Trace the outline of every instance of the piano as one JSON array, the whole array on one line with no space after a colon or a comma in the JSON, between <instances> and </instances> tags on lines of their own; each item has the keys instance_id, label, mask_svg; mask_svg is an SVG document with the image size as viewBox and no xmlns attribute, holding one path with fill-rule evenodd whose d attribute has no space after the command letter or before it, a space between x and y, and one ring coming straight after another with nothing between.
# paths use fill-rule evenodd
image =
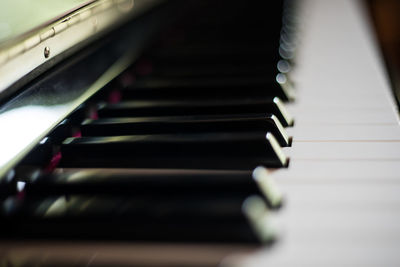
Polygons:
<instances>
[{"instance_id":1,"label":"piano","mask_svg":"<svg viewBox=\"0 0 400 267\"><path fill-rule=\"evenodd\" d=\"M398 110L365 4L361 1L336 0L274 1L201 1L100 0L86 1L36 28L0 43L0 227L0 264L7 266L397 266L400 262L400 182L400 134Z\"/></svg>"}]
</instances>

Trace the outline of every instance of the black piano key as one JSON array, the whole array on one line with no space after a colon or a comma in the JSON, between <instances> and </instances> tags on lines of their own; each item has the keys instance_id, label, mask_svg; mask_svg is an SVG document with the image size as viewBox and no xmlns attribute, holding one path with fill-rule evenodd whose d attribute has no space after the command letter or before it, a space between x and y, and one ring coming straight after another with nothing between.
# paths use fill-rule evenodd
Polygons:
<instances>
[{"instance_id":1,"label":"black piano key","mask_svg":"<svg viewBox=\"0 0 400 267\"><path fill-rule=\"evenodd\" d=\"M205 23L209 23L209 17L215 18L218 21L228 21L237 24L245 24L252 21L265 21L279 24L284 5L284 1L261 1L253 2L221 0L219 1L194 1L191 3L195 9L190 14L195 13L200 16L194 21L202 21ZM237 18L246 18L246 21L238 21Z\"/></svg>"},{"instance_id":2,"label":"black piano key","mask_svg":"<svg viewBox=\"0 0 400 267\"><path fill-rule=\"evenodd\" d=\"M245 69L246 67L262 66L265 70L265 74L271 73L272 69L276 71L276 67L275 63L279 61L279 44L275 44L271 45L265 44L255 46L254 44L222 44L216 43L217 44L204 43L206 44L182 45L152 50L142 58L150 61L156 66L166 67L185 64L188 68L197 66L199 65L213 69L222 64L229 65L235 65L236 69ZM254 75L258 73L253 73Z\"/></svg>"},{"instance_id":3,"label":"black piano key","mask_svg":"<svg viewBox=\"0 0 400 267\"><path fill-rule=\"evenodd\" d=\"M278 55L274 54L273 48L277 48L279 45L280 30L270 34L269 36L261 33L259 34L256 32L260 32L264 29L255 26L254 33L244 32L242 34L237 30L232 30L232 32L224 32L224 29L218 30L206 29L207 33L206 35L203 29L194 29L187 31L183 30L171 31L172 33L170 38L167 37L165 41L166 45L161 45L157 47L162 49L166 48L183 47L204 47L209 46L209 48L226 46L229 49L233 44L244 47L256 44L265 48L264 53L267 51L271 51L269 60L276 59ZM156 57L155 58L161 59L162 58ZM244 59L246 58L242 57L240 58Z\"/></svg>"},{"instance_id":4,"label":"black piano key","mask_svg":"<svg viewBox=\"0 0 400 267\"><path fill-rule=\"evenodd\" d=\"M277 49L279 48L279 42L275 43L263 44L250 42L246 43L232 43L223 44L210 40L206 43L184 44L175 44L171 46L158 47L146 52L142 57L147 57L164 60L170 60L174 61L176 58L184 60L185 56L189 60L195 58L200 60L200 56L208 56L212 55L217 57L222 56L247 55L260 56L260 58L264 56L270 56L277 53ZM255 56L254 59L258 59ZM216 61L214 57L213 61ZM207 62L211 65L211 62Z\"/></svg>"},{"instance_id":5,"label":"black piano key","mask_svg":"<svg viewBox=\"0 0 400 267\"><path fill-rule=\"evenodd\" d=\"M17 182L15 178L16 173L15 169L12 169L6 173L0 180L0 200L3 201L9 196L17 193Z\"/></svg>"},{"instance_id":6,"label":"black piano key","mask_svg":"<svg viewBox=\"0 0 400 267\"><path fill-rule=\"evenodd\" d=\"M11 237L28 239L33 238L49 239L110 240L176 242L220 242L261 243L273 241L273 232L265 222L270 215L267 207L261 197L255 196L250 198L239 196L213 196L195 197L151 196L125 197L67 195L69 196L28 198L22 200L17 198L9 200L10 204L6 209L2 206L2 212L0 216L1 233L3 238ZM266 232L272 233L266 236Z\"/></svg>"},{"instance_id":7,"label":"black piano key","mask_svg":"<svg viewBox=\"0 0 400 267\"><path fill-rule=\"evenodd\" d=\"M92 169L88 168L80 169L59 169L49 174L26 176L18 180L26 197L39 196L52 196L76 194L90 196L100 196L105 195L124 196L178 196L182 197L195 196L201 197L214 195L219 196L246 196L256 194L264 197L267 203L270 208L277 208L281 206L282 197L279 191L265 169L258 167L253 173L246 171L212 171L190 170L162 170L124 169Z\"/></svg>"},{"instance_id":8,"label":"black piano key","mask_svg":"<svg viewBox=\"0 0 400 267\"><path fill-rule=\"evenodd\" d=\"M184 99L167 101L161 100L147 101L135 100L119 102L119 103L103 105L99 107L98 113L101 118L110 117L123 117L164 116L206 115L241 114L258 114L262 113L275 115L279 120L283 126L289 126L293 124L293 119L287 111L279 98L251 99L233 99L211 100L191 100L183 98ZM191 97L197 97L194 93ZM180 97L178 91L176 96ZM168 94L165 90L163 94ZM160 94L156 97L162 97Z\"/></svg>"},{"instance_id":9,"label":"black piano key","mask_svg":"<svg viewBox=\"0 0 400 267\"><path fill-rule=\"evenodd\" d=\"M210 7L201 7L191 13L191 17L179 24L177 28L182 29L185 34L183 40L186 43L195 43L201 41L210 42L221 41L225 42L229 41L233 43L241 42L250 43L257 41L262 42L268 41L272 42L278 38L282 22L280 17L281 13L276 11L282 9L268 5L259 6L260 13L255 10L255 5L252 10L245 10L246 6L242 4L239 8L235 7L237 9L226 10L227 6L233 4L230 2L225 4L223 9L218 9L214 6ZM277 13L268 13L269 10L273 10ZM210 10L214 10L215 13L211 13Z\"/></svg>"},{"instance_id":10,"label":"black piano key","mask_svg":"<svg viewBox=\"0 0 400 267\"><path fill-rule=\"evenodd\" d=\"M27 179L25 187L25 192L27 196L53 196L69 194L90 195L98 196L102 195L129 196L144 196L148 195L161 196L188 196L195 195L199 196L222 195L242 195L261 194L259 187L249 171L231 171L227 172L221 171L176 170L158 170L160 171L137 169L114 169L94 168L72 169L65 168L57 170L50 174L44 174L31 180Z\"/></svg>"},{"instance_id":11,"label":"black piano key","mask_svg":"<svg viewBox=\"0 0 400 267\"><path fill-rule=\"evenodd\" d=\"M271 132L276 138L281 146L289 146L289 138L285 130L275 115L271 115L255 114L253 115L225 115L193 116L157 117L115 118L104 118L96 120L89 119L83 122L81 126L81 132L83 136L114 136L144 134L173 134L211 132L252 132L250 131Z\"/></svg>"},{"instance_id":12,"label":"black piano key","mask_svg":"<svg viewBox=\"0 0 400 267\"><path fill-rule=\"evenodd\" d=\"M132 94L136 95L138 100L145 95L161 98L166 95L170 95L177 90L187 91L185 95L194 94L208 95L210 97L261 97L278 97L285 101L292 99L292 95L286 83L283 85L277 82L275 78L254 77L248 76L246 77L236 77L205 79L198 78L194 79L151 79L136 81L132 87L125 88L125 90L133 90ZM161 95L157 96L159 92Z\"/></svg>"},{"instance_id":13,"label":"black piano key","mask_svg":"<svg viewBox=\"0 0 400 267\"><path fill-rule=\"evenodd\" d=\"M210 65L209 64L177 63L166 62L162 61L161 63L152 63L149 61L142 61L135 66L133 70L136 75L154 78L202 78L204 79L218 77L252 76L254 75L272 77L273 80L278 72L277 64L270 63L266 64L261 63L247 64L236 64L218 63Z\"/></svg>"},{"instance_id":14,"label":"black piano key","mask_svg":"<svg viewBox=\"0 0 400 267\"><path fill-rule=\"evenodd\" d=\"M35 165L43 167L45 167L47 164L51 159L54 153L54 142L52 137L46 137L41 140L29 154L23 158L20 164L25 165ZM56 135L54 139L56 139L58 135ZM58 134L58 131L55 133ZM65 140L66 136L64 136Z\"/></svg>"},{"instance_id":15,"label":"black piano key","mask_svg":"<svg viewBox=\"0 0 400 267\"><path fill-rule=\"evenodd\" d=\"M252 169L259 165L270 167L284 167L287 163L287 159L284 155L278 143L271 133L208 133L204 134L147 135L100 137L67 138L61 147L62 158L60 163L60 167L90 167L157 168L222 169Z\"/></svg>"}]
</instances>

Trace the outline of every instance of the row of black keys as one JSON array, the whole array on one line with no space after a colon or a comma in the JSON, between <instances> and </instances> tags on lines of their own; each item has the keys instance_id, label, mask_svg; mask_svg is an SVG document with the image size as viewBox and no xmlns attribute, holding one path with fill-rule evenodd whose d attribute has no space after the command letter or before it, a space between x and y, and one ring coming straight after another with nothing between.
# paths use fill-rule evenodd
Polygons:
<instances>
[{"instance_id":1,"label":"row of black keys","mask_svg":"<svg viewBox=\"0 0 400 267\"><path fill-rule=\"evenodd\" d=\"M196 34L185 34L183 40L151 50L122 77L122 86L114 84L110 95L117 95L117 103L107 103L104 92L100 94L96 119L87 119L78 125L83 136L67 138L60 146L61 158L56 170L49 174L26 171L23 165L19 166L12 182L1 188L6 196L3 207L2 229L8 229L3 237L41 238L116 239L158 241L221 242L268 242L274 239L274 228L269 224L272 210L281 206L282 196L263 167L286 167L288 162L280 147L291 145L284 128L294 123L278 96L284 101L291 99L290 91L275 82L276 48L265 35L256 36L263 28L247 31L245 27L239 27L248 40L237 38L235 29L207 31L215 26L201 19L196 25ZM235 27L235 16L226 16L222 27ZM61 127L75 124L72 115ZM56 139L54 132L46 143ZM256 20L249 20L249 25L256 26ZM221 31L225 33L222 38L216 38ZM254 40L261 44L254 49ZM228 47L227 41L236 45ZM241 10L243 5L236 5Z\"/></svg>"},{"instance_id":2,"label":"row of black keys","mask_svg":"<svg viewBox=\"0 0 400 267\"><path fill-rule=\"evenodd\" d=\"M269 100L268 106L264 100L260 105L243 104L229 105L230 102L207 106L207 102L203 102L204 106L196 106L193 102L169 103L164 106L158 102L152 103L148 105L138 106L136 102L129 103L123 102L106 106L99 110L100 119L84 121L81 126L82 138L70 138L64 141L61 147L62 158L61 167L124 167L157 168L236 169L248 170L260 165L271 167L285 167L288 161L281 151L281 146L290 146L290 140L281 122L285 116L284 125L292 124L292 121L278 98ZM123 117L138 113L145 116L145 112L141 113L136 110L142 111L147 110L152 113L159 117ZM104 114L109 109L113 110L113 116L109 118ZM252 113L246 113L246 105ZM160 116L170 113L176 116ZM241 114L236 114L237 110L242 110ZM121 116L116 116L116 112L120 112ZM192 113L199 115L182 115ZM265 113L261 113L261 109L265 109ZM206 115L214 111L214 115Z\"/></svg>"},{"instance_id":3,"label":"row of black keys","mask_svg":"<svg viewBox=\"0 0 400 267\"><path fill-rule=\"evenodd\" d=\"M100 119L84 121L81 127L83 138L71 138L65 141L62 147L63 158L61 165L67 167L131 167L154 168L196 168L229 169L251 169L258 165L270 167L283 167L288 163L279 146L290 146L290 140L283 127L293 125L293 120L285 109L281 100L276 95L289 99L288 94L276 81L265 75L253 77L229 75L215 78L204 75L203 79L195 78L159 77L156 71L144 76L137 75L134 83L117 91L123 101L116 103L99 103L98 112ZM158 68L160 73L165 68Z\"/></svg>"},{"instance_id":4,"label":"row of black keys","mask_svg":"<svg viewBox=\"0 0 400 267\"><path fill-rule=\"evenodd\" d=\"M48 175L26 174L17 176L17 183L4 194L14 196L7 199L7 215L2 221L3 229L15 229L4 234L4 237L101 239L202 242L269 242L275 239L274 228L267 224L272 214L269 210L280 206L282 197L265 170L259 167L254 176L250 170L258 165L281 167L287 163L287 159L281 153L279 143L267 132L276 132L280 143L287 145L289 141L279 120L274 115L226 114L217 115L177 116L173 117L105 118L84 121L80 127L83 137L71 138L64 141L61 147L62 159L58 167L84 167L85 169L60 169ZM181 170L189 168L202 169L225 169L220 171ZM121 169L91 169L87 167L118 167ZM132 167L151 168L141 173ZM172 167L180 170L164 170ZM163 168L157 172L154 168Z\"/></svg>"},{"instance_id":5,"label":"row of black keys","mask_svg":"<svg viewBox=\"0 0 400 267\"><path fill-rule=\"evenodd\" d=\"M89 119L83 122L80 128L83 137L66 139L61 146L62 161L58 167L123 167L129 169L90 169L74 170L42 176L28 175L29 179L18 179L22 193L17 193L12 203L17 211L13 217L12 210L3 222L8 230L16 225L23 238L85 238L212 242L261 242L271 241L275 238L274 229L265 224L270 215L265 203L272 209L281 205L281 197L265 171L259 169L255 180L249 171L231 171L237 169L250 170L258 165L273 167L282 167L288 162L280 150L280 145L287 146L290 141L277 117L289 118L281 102L275 97L269 105L278 116L248 113L239 114L176 116L108 118L102 117L96 120ZM154 168L170 168L221 169L226 171L167 171L163 169L154 174ZM152 169L146 175L136 173L131 168L136 167ZM285 126L291 124L292 119L284 119ZM270 131L280 138L275 142ZM118 227L118 231L111 229L103 230L111 226ZM261 197L249 197L254 194Z\"/></svg>"}]
</instances>

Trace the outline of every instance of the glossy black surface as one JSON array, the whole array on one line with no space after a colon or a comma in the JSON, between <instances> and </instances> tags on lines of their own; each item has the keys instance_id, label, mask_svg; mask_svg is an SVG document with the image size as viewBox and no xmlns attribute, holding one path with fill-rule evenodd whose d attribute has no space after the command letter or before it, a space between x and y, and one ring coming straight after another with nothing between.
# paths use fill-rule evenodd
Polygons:
<instances>
[{"instance_id":1,"label":"glossy black surface","mask_svg":"<svg viewBox=\"0 0 400 267\"><path fill-rule=\"evenodd\" d=\"M284 167L278 153L266 137L266 133L252 133L218 133L196 134L152 135L119 136L107 137L93 137L71 138L65 140L61 148L62 157L61 166L66 167L102 167L151 168L186 168L227 169L246 169L250 170L260 165L271 167Z\"/></svg>"},{"instance_id":2,"label":"glossy black surface","mask_svg":"<svg viewBox=\"0 0 400 267\"><path fill-rule=\"evenodd\" d=\"M59 123L79 106L123 71L139 54L152 36L160 30L161 19L165 16L170 15L169 7L164 6L152 10L145 16L139 17L112 33L58 64L11 96L0 99L0 120L3 131L0 140L0 178L4 175L46 135Z\"/></svg>"},{"instance_id":3,"label":"glossy black surface","mask_svg":"<svg viewBox=\"0 0 400 267\"><path fill-rule=\"evenodd\" d=\"M153 45L146 46L147 51L140 56L140 50L132 49L133 57L139 60L107 86L102 83L103 90L90 99L71 117L49 134L50 140L54 140L52 158L46 167L18 165L17 172L1 189L8 196L1 207L0 222L2 238L24 238L98 240L124 240L168 242L258 242L271 240L268 209L264 201L274 199L279 193L263 199L261 186L251 178L250 172L259 165L270 167L287 167L287 159L272 134L284 145L282 131L269 116L274 113L285 126L292 124L276 101L276 95L288 100L287 92L275 81L275 65L281 57L274 49L278 49L281 29L281 2L253 1L182 1L192 6L179 22L162 33ZM150 175L133 175L139 168L158 173ZM174 171L183 172L187 171L208 173L186 175L170 174ZM259 196L255 202L247 202L252 193ZM61 174L60 168L80 168ZM130 46L123 42L115 46ZM74 75L63 78L74 80ZM84 118L92 119L81 124ZM77 76L86 71L81 69ZM59 145L64 136L68 137ZM41 176L36 173L49 173ZM81 128L81 132L72 130ZM121 168L116 171L110 168Z\"/></svg>"},{"instance_id":4,"label":"glossy black surface","mask_svg":"<svg viewBox=\"0 0 400 267\"><path fill-rule=\"evenodd\" d=\"M26 197L37 196L43 197L50 196L76 194L88 196L107 196L116 195L120 196L124 195L133 197L138 196L152 196L150 195L182 197L195 196L201 197L205 195L209 196L213 195L226 196L241 196L245 197L254 194L262 195L256 180L253 179L251 172L227 172L209 171L205 172L197 171L178 171L174 170L162 171L157 171L125 169L89 169L71 170L65 169L60 173L44 174L34 179L34 182L27 178L24 190Z\"/></svg>"},{"instance_id":5,"label":"glossy black surface","mask_svg":"<svg viewBox=\"0 0 400 267\"><path fill-rule=\"evenodd\" d=\"M284 129L279 129L277 125L276 118L274 121L273 115L253 114L255 115L227 115L193 116L159 117L143 117L131 118L127 117L113 118L104 118L96 120L87 120L83 122L80 128L83 136L115 136L141 134L173 134L219 132L247 132L251 131L258 132L271 132L277 139L281 146L289 146L289 141L285 133L281 132Z\"/></svg>"},{"instance_id":6,"label":"glossy black surface","mask_svg":"<svg viewBox=\"0 0 400 267\"><path fill-rule=\"evenodd\" d=\"M60 238L68 240L75 239L84 240L93 239L176 242L235 242L258 243L262 241L253 230L250 223L243 213L242 206L246 198L241 197L205 196L201 197L147 196L130 197L114 196L91 197L76 195L67 195L69 196L31 198L18 208L13 209L7 217L1 216L1 233L3 238L16 237L28 239L33 238L49 239ZM11 200L17 206L21 201L17 199Z\"/></svg>"},{"instance_id":7,"label":"glossy black surface","mask_svg":"<svg viewBox=\"0 0 400 267\"><path fill-rule=\"evenodd\" d=\"M179 45L172 47L163 48L148 52L144 56L144 58L152 62L155 69L164 67L173 66L176 64L185 64L191 66L208 66L213 69L213 65L223 63L231 65L234 64L238 68L243 68L243 64L263 64L267 73L275 68L274 62L279 60L279 56L276 52L278 48L277 44L267 43L251 42L248 38L245 43L224 41L224 43L208 41L205 43L198 43Z\"/></svg>"},{"instance_id":8,"label":"glossy black surface","mask_svg":"<svg viewBox=\"0 0 400 267\"><path fill-rule=\"evenodd\" d=\"M227 62L219 62L210 64L204 63L185 63L177 62L179 63L164 61L155 63L144 61L138 63L134 68L140 77L145 68L151 68L150 74L142 75L147 78L163 78L161 79L170 78L203 78L226 77L231 77L239 75L242 76L261 76L265 75L274 79L277 74L276 65L269 63L251 63L231 64ZM203 58L205 57L199 54L199 58Z\"/></svg>"},{"instance_id":9,"label":"glossy black surface","mask_svg":"<svg viewBox=\"0 0 400 267\"><path fill-rule=\"evenodd\" d=\"M207 96L213 99L209 100L193 100L188 101L180 100L157 100L150 101L140 100L133 100L112 104L107 104L100 107L98 113L100 117L132 117L151 116L206 115L229 115L241 117L246 116L250 116L256 114L273 114L279 119L282 125L286 126L291 123L286 119L277 105L273 98L254 98L230 99L228 98L219 100L217 96L212 97L213 93ZM195 93L193 93L191 97L196 98ZM167 90L163 93L168 94L169 90Z\"/></svg>"},{"instance_id":10,"label":"glossy black surface","mask_svg":"<svg viewBox=\"0 0 400 267\"><path fill-rule=\"evenodd\" d=\"M246 97L267 99L268 98L278 97L284 100L288 100L290 96L287 93L275 80L275 76L271 77L249 76L242 77L238 76L234 76L230 77L221 77L181 79L167 78L154 78L142 79L136 82L130 87L124 90L132 90L131 94L132 98L139 99L148 98L167 98L166 94L171 96L174 95L178 96L183 95L191 95L193 99L198 95L219 98L230 97L241 98Z\"/></svg>"}]
</instances>

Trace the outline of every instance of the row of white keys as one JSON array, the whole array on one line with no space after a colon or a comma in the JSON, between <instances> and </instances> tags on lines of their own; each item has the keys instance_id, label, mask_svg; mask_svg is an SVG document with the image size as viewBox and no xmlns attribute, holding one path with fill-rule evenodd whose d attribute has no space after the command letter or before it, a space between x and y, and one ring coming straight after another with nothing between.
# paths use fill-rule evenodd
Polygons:
<instances>
[{"instance_id":1,"label":"row of white keys","mask_svg":"<svg viewBox=\"0 0 400 267\"><path fill-rule=\"evenodd\" d=\"M360 2L347 0L309 0L301 2L301 12L304 22L296 69L292 76L296 83L297 97L295 103L288 106L295 118L295 126L287 131L293 136L293 146L284 149L290 160L289 169L270 170L270 174L285 193L285 205L276 213L282 231L274 247L262 249L246 258L228 258L227 262L243 266L400 266L400 171L400 130L397 112L376 46L373 42L370 26L367 22L365 11Z\"/></svg>"}]
</instances>

